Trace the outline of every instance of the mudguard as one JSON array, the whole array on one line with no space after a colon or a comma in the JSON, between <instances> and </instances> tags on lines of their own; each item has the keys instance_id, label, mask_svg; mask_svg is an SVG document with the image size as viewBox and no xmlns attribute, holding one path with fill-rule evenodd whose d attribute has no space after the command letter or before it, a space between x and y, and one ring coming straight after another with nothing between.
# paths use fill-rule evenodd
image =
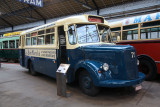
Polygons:
<instances>
[{"instance_id":1,"label":"mudguard","mask_svg":"<svg viewBox=\"0 0 160 107\"><path fill-rule=\"evenodd\" d=\"M75 72L76 70L75 75L76 73L77 72L79 68L83 68L87 70L91 77L95 86L97 86L98 85L101 78L102 78L102 74L98 73L99 70L103 71L102 70L102 65L103 63L91 60L84 60L86 61L82 60L84 61L79 61L76 65L75 70Z\"/></svg>"}]
</instances>

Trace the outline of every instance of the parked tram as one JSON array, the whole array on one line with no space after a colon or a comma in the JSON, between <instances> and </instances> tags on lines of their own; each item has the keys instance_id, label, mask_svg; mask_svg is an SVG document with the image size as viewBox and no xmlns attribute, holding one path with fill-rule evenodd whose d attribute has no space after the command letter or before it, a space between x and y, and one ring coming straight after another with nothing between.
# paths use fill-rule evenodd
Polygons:
<instances>
[{"instance_id":1,"label":"parked tram","mask_svg":"<svg viewBox=\"0 0 160 107\"><path fill-rule=\"evenodd\" d=\"M20 63L22 67L28 68L32 75L36 75L38 72L52 77L56 79L56 71L61 63L66 64L70 64L69 70L67 72L67 83L73 82L77 80L79 83L81 90L86 94L92 96L96 95L99 91L99 87L122 87L137 86L142 83L145 77L144 73L138 72L136 51L133 46L127 45L116 45L112 42L112 38L110 29L107 22L105 21L103 17L91 15L81 15L79 16L75 16L63 19L47 24L27 30L21 33L19 51L20 49Z\"/></svg>"},{"instance_id":2,"label":"parked tram","mask_svg":"<svg viewBox=\"0 0 160 107\"><path fill-rule=\"evenodd\" d=\"M136 48L139 62L139 71L144 73L146 76L146 80L152 80L156 78L157 74L160 74L160 50L159 52L160 46L160 12L155 13L149 14L134 17L111 23L110 24L113 36L113 40L118 44L122 44L124 45L129 44L135 47Z\"/></svg>"},{"instance_id":3,"label":"parked tram","mask_svg":"<svg viewBox=\"0 0 160 107\"><path fill-rule=\"evenodd\" d=\"M4 34L4 36L2 37L0 37L0 57L2 61L7 61L18 62L19 60L19 49L18 51L19 43L19 36L20 32L15 32L11 33Z\"/></svg>"}]
</instances>

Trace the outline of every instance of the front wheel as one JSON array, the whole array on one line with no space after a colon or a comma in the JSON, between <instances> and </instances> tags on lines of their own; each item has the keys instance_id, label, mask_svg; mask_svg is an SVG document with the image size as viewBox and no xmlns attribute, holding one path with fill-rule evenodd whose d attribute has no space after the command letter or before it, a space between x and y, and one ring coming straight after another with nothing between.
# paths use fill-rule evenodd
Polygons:
<instances>
[{"instance_id":1,"label":"front wheel","mask_svg":"<svg viewBox=\"0 0 160 107\"><path fill-rule=\"evenodd\" d=\"M99 88L95 86L94 87L93 81L88 72L84 70L85 71L81 71L79 77L79 84L82 91L84 93L90 96L96 96L99 92Z\"/></svg>"}]
</instances>

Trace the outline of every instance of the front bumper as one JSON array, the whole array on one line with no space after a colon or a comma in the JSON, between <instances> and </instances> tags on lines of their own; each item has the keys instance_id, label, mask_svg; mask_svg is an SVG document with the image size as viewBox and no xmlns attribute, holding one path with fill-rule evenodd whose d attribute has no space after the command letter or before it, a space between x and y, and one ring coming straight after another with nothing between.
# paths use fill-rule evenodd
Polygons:
<instances>
[{"instance_id":1,"label":"front bumper","mask_svg":"<svg viewBox=\"0 0 160 107\"><path fill-rule=\"evenodd\" d=\"M139 78L138 79L130 80L110 80L100 81L98 85L100 87L125 87L132 86L142 83L145 78L145 75L143 73L139 72Z\"/></svg>"}]
</instances>

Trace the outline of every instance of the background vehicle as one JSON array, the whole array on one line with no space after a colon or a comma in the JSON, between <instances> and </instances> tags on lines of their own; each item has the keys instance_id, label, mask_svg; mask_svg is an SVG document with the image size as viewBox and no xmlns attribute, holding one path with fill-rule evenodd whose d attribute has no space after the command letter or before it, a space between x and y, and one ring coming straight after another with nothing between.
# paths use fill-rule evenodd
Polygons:
<instances>
[{"instance_id":1,"label":"background vehicle","mask_svg":"<svg viewBox=\"0 0 160 107\"><path fill-rule=\"evenodd\" d=\"M146 76L146 80L151 80L155 79L157 74L160 74L160 50L159 52L160 46L160 12L156 12L158 13L149 14L141 16L138 16L134 17L111 23L110 24L113 35L114 41L118 44L125 44L123 45L129 44L135 47L137 52L139 63L139 71L143 72Z\"/></svg>"},{"instance_id":2,"label":"background vehicle","mask_svg":"<svg viewBox=\"0 0 160 107\"><path fill-rule=\"evenodd\" d=\"M132 46L116 45L112 43L111 36L111 32L109 28L108 24L103 17L90 15L83 15L79 16L75 16L63 19L25 31L21 33L20 44L20 64L24 67L28 68L32 75L36 75L38 71L39 72L46 75L56 78L56 71L61 63L66 63L71 65L67 73L67 82L70 83L75 81L79 81L80 87L85 94L93 96L99 92L99 87L125 87L137 85L141 83L144 78L144 74L138 72L136 54L135 50Z\"/></svg>"},{"instance_id":3,"label":"background vehicle","mask_svg":"<svg viewBox=\"0 0 160 107\"><path fill-rule=\"evenodd\" d=\"M20 31L18 35L18 32L13 32L15 33L10 33L4 34L4 37L0 37L0 57L2 61L11 61L18 62L19 56L18 45L19 47L18 43L19 45L19 37Z\"/></svg>"}]
</instances>

